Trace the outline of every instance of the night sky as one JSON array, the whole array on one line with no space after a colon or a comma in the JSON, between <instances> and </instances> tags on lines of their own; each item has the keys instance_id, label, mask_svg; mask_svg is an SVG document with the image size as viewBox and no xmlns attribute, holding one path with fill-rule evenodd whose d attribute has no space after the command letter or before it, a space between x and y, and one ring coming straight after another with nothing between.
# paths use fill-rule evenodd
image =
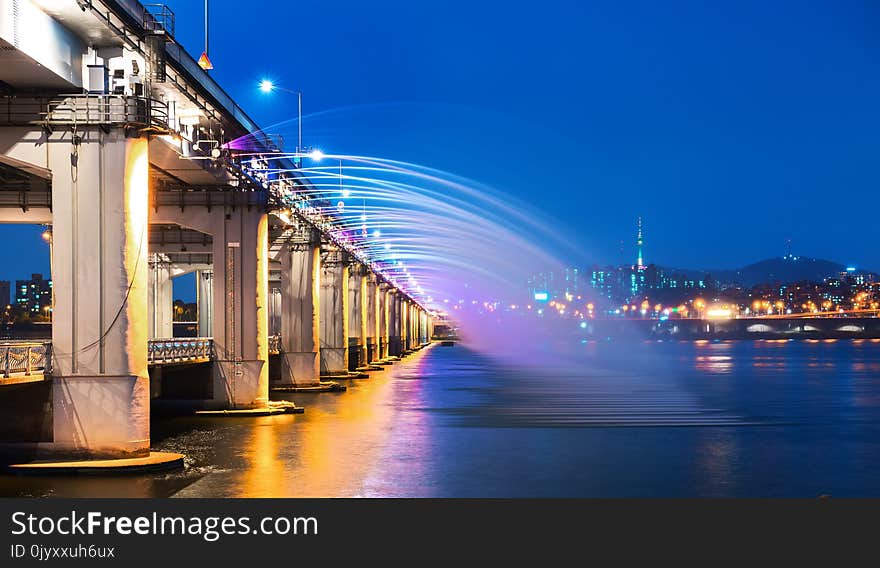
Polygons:
<instances>
[{"instance_id":1,"label":"night sky","mask_svg":"<svg viewBox=\"0 0 880 568\"><path fill-rule=\"evenodd\" d=\"M216 80L268 131L284 134L289 150L295 146L295 122L295 96L286 93L260 94L256 84L266 76L285 88L304 91L305 113L319 113L304 120L305 142L328 152L379 156L426 164L480 180L505 191L556 218L582 247L585 260L633 263L636 217L645 217L647 262L690 268L730 268L784 253L786 239L793 239L793 252L880 270L874 207L878 181L876 159L880 129L880 41L876 32L880 6L872 2L595 2L548 0L539 3L448 0L442 2L270 0L211 0L211 55ZM36 228L29 229L1 227L0 279L13 279L48 269L48 254ZM177 15L177 39L197 57L203 45L202 1L166 0Z\"/></svg>"}]
</instances>

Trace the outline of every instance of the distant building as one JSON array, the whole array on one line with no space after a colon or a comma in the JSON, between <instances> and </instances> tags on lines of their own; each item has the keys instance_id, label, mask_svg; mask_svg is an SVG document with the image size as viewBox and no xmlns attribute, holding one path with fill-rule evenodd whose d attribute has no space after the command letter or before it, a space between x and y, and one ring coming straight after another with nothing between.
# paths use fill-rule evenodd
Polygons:
<instances>
[{"instance_id":1,"label":"distant building","mask_svg":"<svg viewBox=\"0 0 880 568\"><path fill-rule=\"evenodd\" d=\"M15 303L18 309L22 312L26 312L32 315L39 315L48 316L51 307L52 293L52 285L51 280L44 280L42 274L32 274L31 280L16 280Z\"/></svg>"},{"instance_id":2,"label":"distant building","mask_svg":"<svg viewBox=\"0 0 880 568\"><path fill-rule=\"evenodd\" d=\"M11 294L10 281L0 280L0 307L4 308L8 305L11 305Z\"/></svg>"},{"instance_id":3,"label":"distant building","mask_svg":"<svg viewBox=\"0 0 880 568\"><path fill-rule=\"evenodd\" d=\"M637 249L637 256L636 267L639 271L644 270L645 266L644 261L643 249L644 245L643 232L642 218L638 216L637 227L637 239L636 243Z\"/></svg>"}]
</instances>

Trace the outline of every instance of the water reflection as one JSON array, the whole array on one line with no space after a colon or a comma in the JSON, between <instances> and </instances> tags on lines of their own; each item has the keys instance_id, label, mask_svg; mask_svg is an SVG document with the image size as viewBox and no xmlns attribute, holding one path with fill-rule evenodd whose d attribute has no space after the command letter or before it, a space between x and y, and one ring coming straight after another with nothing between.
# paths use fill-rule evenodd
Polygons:
<instances>
[{"instance_id":1,"label":"water reflection","mask_svg":"<svg viewBox=\"0 0 880 568\"><path fill-rule=\"evenodd\" d=\"M251 419L156 419L152 432L155 448L187 454L186 472L121 478L34 478L0 477L0 495L43 496L169 496L192 497L387 496L814 496L818 494L880 496L880 478L873 474L880 459L880 354L865 342L650 342L633 345L577 344L560 359L511 368L459 347L437 347L364 380L348 382L348 392L291 396L307 413Z\"/></svg>"}]
</instances>

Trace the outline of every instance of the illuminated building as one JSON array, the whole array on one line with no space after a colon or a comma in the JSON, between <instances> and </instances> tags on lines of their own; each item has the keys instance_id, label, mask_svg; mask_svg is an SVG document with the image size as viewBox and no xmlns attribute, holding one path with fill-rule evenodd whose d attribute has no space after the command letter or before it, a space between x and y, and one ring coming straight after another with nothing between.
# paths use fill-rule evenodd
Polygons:
<instances>
[{"instance_id":1,"label":"illuminated building","mask_svg":"<svg viewBox=\"0 0 880 568\"><path fill-rule=\"evenodd\" d=\"M15 301L16 305L21 312L27 312L33 315L40 314L45 314L51 307L52 294L51 291L52 285L51 280L44 280L42 274L32 274L31 280L17 280L16 284Z\"/></svg>"},{"instance_id":2,"label":"illuminated building","mask_svg":"<svg viewBox=\"0 0 880 568\"><path fill-rule=\"evenodd\" d=\"M636 267L639 271L644 270L645 266L644 264L643 249L644 242L643 238L643 234L642 219L639 215L637 225L637 258Z\"/></svg>"}]
</instances>

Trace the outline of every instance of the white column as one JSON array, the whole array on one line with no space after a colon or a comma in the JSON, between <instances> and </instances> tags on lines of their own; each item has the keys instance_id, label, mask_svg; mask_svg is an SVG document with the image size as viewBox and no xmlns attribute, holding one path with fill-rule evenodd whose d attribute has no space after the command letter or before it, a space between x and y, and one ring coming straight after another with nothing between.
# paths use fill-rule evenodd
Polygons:
<instances>
[{"instance_id":1,"label":"white column","mask_svg":"<svg viewBox=\"0 0 880 568\"><path fill-rule=\"evenodd\" d=\"M281 296L280 283L276 282L270 282L269 301L269 335L279 335L281 332Z\"/></svg>"},{"instance_id":2,"label":"white column","mask_svg":"<svg viewBox=\"0 0 880 568\"><path fill-rule=\"evenodd\" d=\"M57 134L37 145L36 153L43 156L53 174L53 243L52 270L54 301L52 336L53 382L53 440L48 446L49 452L93 458L136 456L149 454L149 382L147 368L148 312L148 228L147 223L149 167L148 144L145 138L128 138L121 129L106 133L96 130L81 131L82 143L74 148L68 135ZM76 166L71 165L71 153L77 153Z\"/></svg>"},{"instance_id":3,"label":"white column","mask_svg":"<svg viewBox=\"0 0 880 568\"><path fill-rule=\"evenodd\" d=\"M408 347L408 331L411 324L410 307L410 303L406 297L401 294L400 305L400 347L401 353L404 353Z\"/></svg>"},{"instance_id":4,"label":"white column","mask_svg":"<svg viewBox=\"0 0 880 568\"><path fill-rule=\"evenodd\" d=\"M393 356L398 356L402 354L401 349L401 317L402 313L401 306L401 295L399 291L395 289L389 294L389 354Z\"/></svg>"},{"instance_id":5,"label":"white column","mask_svg":"<svg viewBox=\"0 0 880 568\"><path fill-rule=\"evenodd\" d=\"M249 209L243 207L215 216L213 231L213 265L214 283L222 293L214 294L213 335L215 352L214 401L232 409L261 408L268 406L268 222L266 213L256 208Z\"/></svg>"},{"instance_id":6,"label":"white column","mask_svg":"<svg viewBox=\"0 0 880 568\"><path fill-rule=\"evenodd\" d=\"M417 326L416 307L414 303L408 300L406 302L407 324L405 332L405 348L408 350L412 350L416 345L416 335L415 331Z\"/></svg>"},{"instance_id":7,"label":"white column","mask_svg":"<svg viewBox=\"0 0 880 568\"><path fill-rule=\"evenodd\" d=\"M419 312L419 345L423 345L428 342L428 315L425 311L420 309Z\"/></svg>"},{"instance_id":8,"label":"white column","mask_svg":"<svg viewBox=\"0 0 880 568\"><path fill-rule=\"evenodd\" d=\"M364 279L364 283L365 293L363 302L365 311L365 319L367 360L371 363L379 360L378 345L377 340L379 335L378 300L378 281L375 273L368 272Z\"/></svg>"},{"instance_id":9,"label":"white column","mask_svg":"<svg viewBox=\"0 0 880 568\"><path fill-rule=\"evenodd\" d=\"M349 267L348 300L348 312L349 316L348 329L349 355L350 359L354 354L354 360L349 361L349 367L362 367L368 363L366 356L367 320L367 279L366 275L367 269L363 264L357 263Z\"/></svg>"},{"instance_id":10,"label":"white column","mask_svg":"<svg viewBox=\"0 0 880 568\"><path fill-rule=\"evenodd\" d=\"M320 236L312 229L303 228L299 233L289 236L280 253L281 269L281 342L282 370L281 385L307 386L319 383L320 368L319 351L319 334L320 330L319 307L320 294L319 275L321 262L320 249Z\"/></svg>"},{"instance_id":11,"label":"white column","mask_svg":"<svg viewBox=\"0 0 880 568\"><path fill-rule=\"evenodd\" d=\"M173 338L173 297L172 266L170 260L163 254L151 254L149 262L148 291L149 338Z\"/></svg>"},{"instance_id":12,"label":"white column","mask_svg":"<svg viewBox=\"0 0 880 568\"><path fill-rule=\"evenodd\" d=\"M388 346L389 332L389 311L390 303L389 299L390 291L390 285L385 281L378 283L377 300L378 334L379 354L379 358L382 359L389 356Z\"/></svg>"},{"instance_id":13,"label":"white column","mask_svg":"<svg viewBox=\"0 0 880 568\"><path fill-rule=\"evenodd\" d=\"M348 321L349 315L347 307L349 296L348 290L349 282L349 261L347 253L332 244L322 248L320 279L320 358L322 375L339 375L348 373L348 344L349 328Z\"/></svg>"},{"instance_id":14,"label":"white column","mask_svg":"<svg viewBox=\"0 0 880 568\"><path fill-rule=\"evenodd\" d=\"M196 278L198 330L199 337L209 337L213 332L214 285L213 282L213 271L209 270L200 270L195 273Z\"/></svg>"}]
</instances>

